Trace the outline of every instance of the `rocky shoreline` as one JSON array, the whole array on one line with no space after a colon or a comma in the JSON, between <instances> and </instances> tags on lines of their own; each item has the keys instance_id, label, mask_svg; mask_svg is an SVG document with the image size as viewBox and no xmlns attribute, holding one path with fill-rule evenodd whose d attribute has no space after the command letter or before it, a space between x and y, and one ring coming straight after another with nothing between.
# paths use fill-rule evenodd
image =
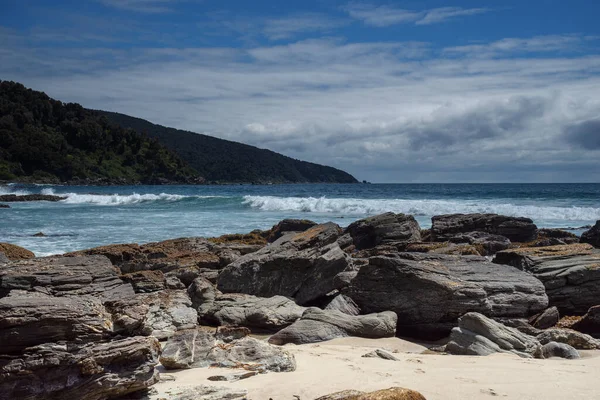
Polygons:
<instances>
[{"instance_id":1,"label":"rocky shoreline","mask_svg":"<svg viewBox=\"0 0 600 400\"><path fill-rule=\"evenodd\" d=\"M248 399L246 391L209 382L259 379L258 375L289 373L301 367L290 347L355 337L379 340L400 336L422 343L434 340L427 351L439 354L474 355L508 354L526 359L579 359L582 352L600 348L600 221L580 238L566 231L538 229L530 219L487 214L458 214L433 217L431 230L422 230L413 216L388 213L354 222L344 229L333 223L318 224L303 220L284 220L270 230L210 238L184 238L143 245L133 244L110 245L53 257L35 258L33 253L14 245L0 244L0 399L86 398L96 399L152 397L152 387L161 380L159 371L202 368L229 369L231 373L212 376L205 382L169 398L178 399ZM338 393L320 399L424 399L420 393L391 386L385 393ZM397 357L384 349L375 349L368 357L390 361ZM266 341L251 334L267 335Z\"/></svg>"}]
</instances>

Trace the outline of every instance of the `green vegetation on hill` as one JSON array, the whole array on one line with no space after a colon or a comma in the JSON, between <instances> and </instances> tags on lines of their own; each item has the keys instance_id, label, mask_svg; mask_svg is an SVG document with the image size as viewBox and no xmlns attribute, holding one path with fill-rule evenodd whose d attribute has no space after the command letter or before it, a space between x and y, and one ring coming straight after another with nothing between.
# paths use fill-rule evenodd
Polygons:
<instances>
[{"instance_id":1,"label":"green vegetation on hill","mask_svg":"<svg viewBox=\"0 0 600 400\"><path fill-rule=\"evenodd\" d=\"M0 80L0 180L8 181L15 180L35 182L108 183L189 183L201 181L200 175L176 155L155 139L150 138L131 129L126 129L110 123L108 119L100 113L86 109L77 104L66 104L49 98L46 94L28 89L17 83Z\"/></svg>"},{"instance_id":2,"label":"green vegetation on hill","mask_svg":"<svg viewBox=\"0 0 600 400\"><path fill-rule=\"evenodd\" d=\"M248 145L216 138L210 136L169 128L151 123L145 120L117 113L107 112L101 112L113 122L121 126L134 129L158 140L176 153L205 178L209 181L228 182L259 182L286 183L293 182L356 183L357 181L353 176L341 170L330 167L298 160L265 149L261 149Z\"/></svg>"}]
</instances>

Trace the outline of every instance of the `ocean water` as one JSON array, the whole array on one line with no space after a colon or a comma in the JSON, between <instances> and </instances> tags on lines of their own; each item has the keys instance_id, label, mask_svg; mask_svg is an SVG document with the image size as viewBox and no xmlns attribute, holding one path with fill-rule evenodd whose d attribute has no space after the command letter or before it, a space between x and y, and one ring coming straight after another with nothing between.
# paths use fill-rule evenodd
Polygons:
<instances>
[{"instance_id":1,"label":"ocean water","mask_svg":"<svg viewBox=\"0 0 600 400\"><path fill-rule=\"evenodd\" d=\"M11 209L0 209L0 242L9 242L28 248L40 256L60 253L114 243L144 243L180 237L201 236L209 237L230 233L244 233L257 229L268 229L283 218L304 218L319 222L334 221L343 227L360 218L389 211L413 214L423 228L431 227L431 216L442 214L484 212L532 218L539 227L575 228L573 232L582 233L581 227L590 225L600 218L600 184L346 184L202 186L111 186L105 187L28 185L11 184L0 187L0 194L44 193L68 196L67 200L55 202L10 203ZM43 232L47 237L32 237L36 232Z\"/></svg>"}]
</instances>

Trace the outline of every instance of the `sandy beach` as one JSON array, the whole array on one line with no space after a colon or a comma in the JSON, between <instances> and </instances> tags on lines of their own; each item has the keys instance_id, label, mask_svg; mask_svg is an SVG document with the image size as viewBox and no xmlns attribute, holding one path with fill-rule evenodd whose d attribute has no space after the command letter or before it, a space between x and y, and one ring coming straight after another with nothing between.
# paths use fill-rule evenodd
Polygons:
<instances>
[{"instance_id":1,"label":"sandy beach","mask_svg":"<svg viewBox=\"0 0 600 400\"><path fill-rule=\"evenodd\" d=\"M284 346L296 356L297 370L289 373L270 373L235 382L211 382L206 379L213 375L233 373L230 369L212 368L200 368L167 373L175 377L175 381L161 382L154 386L158 392L152 399L168 398L184 388L201 384L228 387L248 390L248 398L255 400L269 399L278 400L311 400L323 395L338 391L350 389L371 391L398 386L420 391L428 400L439 400L490 399L494 397L523 400L554 399L600 399L600 381L594 376L600 367L600 351L582 351L580 360L550 359L545 360L520 358L516 355L500 354L484 357L423 354L425 347L397 338L376 339L344 338L316 344ZM400 361L392 361L376 358L365 358L361 356L377 348L392 351Z\"/></svg>"}]
</instances>

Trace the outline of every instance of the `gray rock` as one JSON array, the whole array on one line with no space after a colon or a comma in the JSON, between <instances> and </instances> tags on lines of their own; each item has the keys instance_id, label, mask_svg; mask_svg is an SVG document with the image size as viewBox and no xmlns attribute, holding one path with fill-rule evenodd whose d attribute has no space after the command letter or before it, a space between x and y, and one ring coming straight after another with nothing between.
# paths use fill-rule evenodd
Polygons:
<instances>
[{"instance_id":1,"label":"gray rock","mask_svg":"<svg viewBox=\"0 0 600 400\"><path fill-rule=\"evenodd\" d=\"M470 311L478 312L490 317L524 318L547 308L548 300L541 282L533 276L508 266L501 266L490 263L484 257L470 256L459 256L413 253L400 253L393 257L374 257L369 260L369 264L362 267L350 284L343 292L355 301L364 314L389 310L396 312L398 316L398 334L429 339L437 339L447 336L459 317Z\"/></svg>"},{"instance_id":2,"label":"gray rock","mask_svg":"<svg viewBox=\"0 0 600 400\"><path fill-rule=\"evenodd\" d=\"M208 377L207 379L211 381L222 381L233 382L249 378L258 375L259 371L250 371L246 372L230 374L216 375Z\"/></svg>"},{"instance_id":3,"label":"gray rock","mask_svg":"<svg viewBox=\"0 0 600 400\"><path fill-rule=\"evenodd\" d=\"M418 223L413 216L402 214L395 214L391 212L379 215L356 221L349 225L345 231L351 235L355 248L359 250L370 248L390 242L401 242L406 243L421 241L420 228Z\"/></svg>"},{"instance_id":4,"label":"gray rock","mask_svg":"<svg viewBox=\"0 0 600 400\"><path fill-rule=\"evenodd\" d=\"M379 358L392 361L399 361L399 359L389 352L385 350L381 349L377 349L373 351L363 355L362 357L367 358Z\"/></svg>"},{"instance_id":5,"label":"gray rock","mask_svg":"<svg viewBox=\"0 0 600 400\"><path fill-rule=\"evenodd\" d=\"M552 327L556 325L560 319L559 311L556 307L552 307L532 317L529 321L531 325L535 328L540 329L547 329Z\"/></svg>"},{"instance_id":6,"label":"gray rock","mask_svg":"<svg viewBox=\"0 0 600 400\"><path fill-rule=\"evenodd\" d=\"M472 245L476 247L481 256L487 256L493 255L499 251L507 249L511 246L511 241L507 238L503 236L484 232L475 231L475 232L464 233L458 234L448 239L450 243L455 243L459 244L464 243Z\"/></svg>"},{"instance_id":7,"label":"gray rock","mask_svg":"<svg viewBox=\"0 0 600 400\"><path fill-rule=\"evenodd\" d=\"M596 223L591 229L583 233L580 239L581 243L587 243L592 245L597 248L600 248L600 220L596 222Z\"/></svg>"},{"instance_id":8,"label":"gray rock","mask_svg":"<svg viewBox=\"0 0 600 400\"><path fill-rule=\"evenodd\" d=\"M285 219L280 222L271 229L267 238L267 241L270 243L274 242L285 234L290 232L297 233L303 232L317 225L318 224L310 220L290 219Z\"/></svg>"},{"instance_id":9,"label":"gray rock","mask_svg":"<svg viewBox=\"0 0 600 400\"><path fill-rule=\"evenodd\" d=\"M553 328L544 331L537 336L537 338L542 344L546 344L552 342L564 343L569 345L576 349L583 350L591 350L600 349L600 341L586 334L569 329Z\"/></svg>"},{"instance_id":10,"label":"gray rock","mask_svg":"<svg viewBox=\"0 0 600 400\"><path fill-rule=\"evenodd\" d=\"M506 264L530 273L543 282L552 307L556 306L562 315L581 315L586 313L589 308L597 304L600 297L600 251L587 244L573 244L571 245L514 249L502 251L496 254L494 262L500 264Z\"/></svg>"},{"instance_id":11,"label":"gray rock","mask_svg":"<svg viewBox=\"0 0 600 400\"><path fill-rule=\"evenodd\" d=\"M235 368L243 367L248 370L282 372L294 371L297 366L293 355L282 349L246 335L250 332L238 329L232 333L225 329L226 334L209 332L205 330L196 329L180 331L170 337L163 350L160 360L163 366L168 369L177 369L200 368L214 366Z\"/></svg>"},{"instance_id":12,"label":"gray rock","mask_svg":"<svg viewBox=\"0 0 600 400\"><path fill-rule=\"evenodd\" d=\"M325 310L332 310L341 312L345 314L355 316L360 314L360 309L353 300L349 297L343 294L337 294L333 299L325 308Z\"/></svg>"},{"instance_id":13,"label":"gray rock","mask_svg":"<svg viewBox=\"0 0 600 400\"><path fill-rule=\"evenodd\" d=\"M158 291L166 289L166 283L164 274L161 271L158 270L154 271L140 271L128 274L122 275L121 279L126 282L131 284L136 293L146 293Z\"/></svg>"},{"instance_id":14,"label":"gray rock","mask_svg":"<svg viewBox=\"0 0 600 400\"><path fill-rule=\"evenodd\" d=\"M521 332L531 336L536 336L544 331L534 327L530 324L528 319L520 318L494 318L494 320L506 326L518 329Z\"/></svg>"},{"instance_id":15,"label":"gray rock","mask_svg":"<svg viewBox=\"0 0 600 400\"><path fill-rule=\"evenodd\" d=\"M572 329L588 334L596 338L600 336L600 306L594 306L589 309L582 319L575 323L572 327Z\"/></svg>"},{"instance_id":16,"label":"gray rock","mask_svg":"<svg viewBox=\"0 0 600 400\"><path fill-rule=\"evenodd\" d=\"M183 388L177 391L178 392L169 398L172 400L245 400L247 395L247 390L203 385L200 385L189 388Z\"/></svg>"},{"instance_id":17,"label":"gray rock","mask_svg":"<svg viewBox=\"0 0 600 400\"><path fill-rule=\"evenodd\" d=\"M0 209L7 209L11 208L9 205L5 204L0 204Z\"/></svg>"},{"instance_id":18,"label":"gray rock","mask_svg":"<svg viewBox=\"0 0 600 400\"><path fill-rule=\"evenodd\" d=\"M0 357L0 400L25 399L74 399L101 400L123 396L145 389L158 381L158 375L154 368L158 361L160 346L156 339L135 337L104 343L93 344L73 349L71 345L51 343L29 348L23 353L15 357Z\"/></svg>"},{"instance_id":19,"label":"gray rock","mask_svg":"<svg viewBox=\"0 0 600 400\"><path fill-rule=\"evenodd\" d=\"M350 258L343 252L335 241L339 237L341 230L338 226L332 223L315 226L300 234L285 235L272 244L254 253L243 256L225 268L219 276L217 285L218 289L225 293L241 293L264 297L271 297L277 295L294 298L298 304L303 305L324 296L334 290L339 288L335 279L338 274L352 268Z\"/></svg>"},{"instance_id":20,"label":"gray rock","mask_svg":"<svg viewBox=\"0 0 600 400\"><path fill-rule=\"evenodd\" d=\"M50 342L65 341L72 341L80 344L104 339L112 333L112 325L110 316L106 311L98 299L89 297L67 298L55 298L39 294L30 295L27 293L17 296L11 296L0 299L0 354L18 354L28 347Z\"/></svg>"},{"instance_id":21,"label":"gray rock","mask_svg":"<svg viewBox=\"0 0 600 400\"><path fill-rule=\"evenodd\" d=\"M446 352L459 355L487 355L498 352L505 353L513 353L525 358L542 358L542 346L536 339L517 330L503 325L478 313L470 312L459 318L459 326L453 329L450 337L450 341L446 346Z\"/></svg>"},{"instance_id":22,"label":"gray rock","mask_svg":"<svg viewBox=\"0 0 600 400\"><path fill-rule=\"evenodd\" d=\"M447 241L457 234L477 231L490 233L503 236L514 242L528 242L537 238L537 227L530 218L521 218L511 217L494 214L452 214L450 215L433 216L432 221L431 236L433 241L442 242Z\"/></svg>"},{"instance_id":23,"label":"gray rock","mask_svg":"<svg viewBox=\"0 0 600 400\"><path fill-rule=\"evenodd\" d=\"M326 311L313 307L306 310L300 320L275 334L269 339L269 343L280 345L290 343L299 344L312 343L350 336L370 338L394 337L397 320L396 314L389 311L376 314L353 316L337 311L330 310Z\"/></svg>"},{"instance_id":24,"label":"gray rock","mask_svg":"<svg viewBox=\"0 0 600 400\"><path fill-rule=\"evenodd\" d=\"M576 349L569 345L564 343L550 342L542 346L543 357L548 358L557 357L567 359L579 359L580 356Z\"/></svg>"},{"instance_id":25,"label":"gray rock","mask_svg":"<svg viewBox=\"0 0 600 400\"><path fill-rule=\"evenodd\" d=\"M0 264L5 263L11 262L10 261L6 255L4 253L0 252Z\"/></svg>"}]
</instances>

